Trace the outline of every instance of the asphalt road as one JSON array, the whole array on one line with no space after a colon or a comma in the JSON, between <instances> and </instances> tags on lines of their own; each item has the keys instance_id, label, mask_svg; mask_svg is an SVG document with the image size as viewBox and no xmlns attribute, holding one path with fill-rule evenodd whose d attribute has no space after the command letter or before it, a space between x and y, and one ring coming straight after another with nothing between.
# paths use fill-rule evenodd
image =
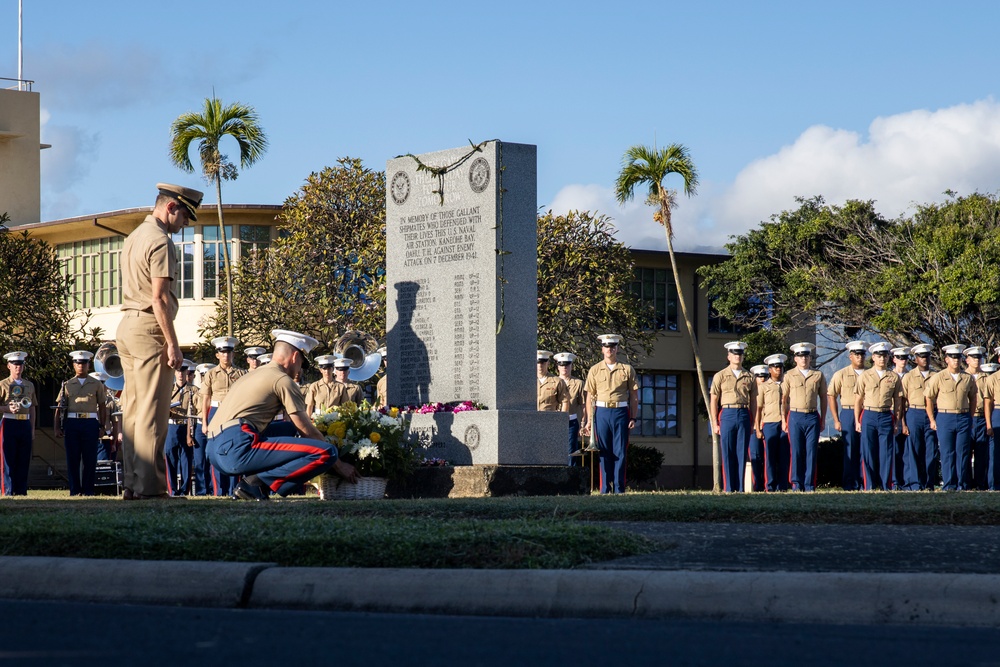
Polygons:
<instances>
[{"instance_id":1,"label":"asphalt road","mask_svg":"<svg viewBox=\"0 0 1000 667\"><path fill-rule=\"evenodd\" d=\"M1000 665L1000 630L887 626L821 625L695 621L599 619L546 619L291 611L234 610L5 600L0 603L0 665L59 667L76 666L140 665L144 667L293 664L350 666L405 665L517 666L669 664L674 665L887 665Z\"/></svg>"}]
</instances>

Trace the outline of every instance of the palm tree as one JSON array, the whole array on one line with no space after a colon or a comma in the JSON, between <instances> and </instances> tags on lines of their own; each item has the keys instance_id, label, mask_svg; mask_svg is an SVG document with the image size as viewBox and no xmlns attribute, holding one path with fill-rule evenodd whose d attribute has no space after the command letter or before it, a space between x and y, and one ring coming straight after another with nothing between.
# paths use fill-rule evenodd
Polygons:
<instances>
[{"instance_id":1,"label":"palm tree","mask_svg":"<svg viewBox=\"0 0 1000 667\"><path fill-rule=\"evenodd\" d=\"M698 173L687 148L679 144L672 144L660 150L640 145L631 146L623 156L621 171L616 181L615 191L618 202L622 204L633 199L635 188L640 185L649 185L647 203L659 207L653 218L665 228L668 250L677 296L690 339L696 368L696 373L704 403L707 410L710 402L693 323L688 311L674 253L671 211L677 204L676 191L665 188L663 182L668 175L675 174L682 176L684 183L684 193L688 196L695 195L698 183ZM719 490L719 438L710 426L713 443L712 459L713 463L713 484L715 491Z\"/></svg>"},{"instance_id":2,"label":"palm tree","mask_svg":"<svg viewBox=\"0 0 1000 667\"><path fill-rule=\"evenodd\" d=\"M173 164L187 173L195 171L188 153L192 142L197 141L203 174L206 180L216 186L218 216L220 236L223 243L224 269L226 274L227 296L228 335L233 336L232 279L228 242L225 231L222 205L221 180L235 180L238 176L237 169L220 150L220 141L227 136L234 138L239 146L241 168L249 168L263 155L267 147L267 140L254 108L238 102L225 106L214 96L205 100L204 109L200 114L192 112L182 114L172 123L169 153Z\"/></svg>"}]
</instances>

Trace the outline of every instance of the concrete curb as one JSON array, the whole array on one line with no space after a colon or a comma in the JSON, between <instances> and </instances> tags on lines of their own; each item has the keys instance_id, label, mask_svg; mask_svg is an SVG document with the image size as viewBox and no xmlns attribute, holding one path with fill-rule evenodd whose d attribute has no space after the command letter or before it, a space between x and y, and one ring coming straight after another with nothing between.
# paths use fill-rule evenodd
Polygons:
<instances>
[{"instance_id":1,"label":"concrete curb","mask_svg":"<svg viewBox=\"0 0 1000 667\"><path fill-rule=\"evenodd\" d=\"M254 579L260 571L275 564L171 561L149 561L40 557L0 557L0 599L66 600L96 602L194 606L199 607L240 607L247 605Z\"/></svg>"},{"instance_id":2,"label":"concrete curb","mask_svg":"<svg viewBox=\"0 0 1000 667\"><path fill-rule=\"evenodd\" d=\"M267 563L102 560L64 558L0 557L0 598L236 608L270 608L543 617L700 618L704 619L876 625L885 624L1000 627L1000 575L970 574L835 573L613 570L432 570L406 569L286 568Z\"/></svg>"},{"instance_id":3,"label":"concrete curb","mask_svg":"<svg viewBox=\"0 0 1000 667\"><path fill-rule=\"evenodd\" d=\"M732 620L856 624L914 624L1000 627L1000 575L665 571L491 570L328 569L272 568L259 573L248 605L252 607L269 607L476 615L563 617L681 617Z\"/></svg>"}]
</instances>

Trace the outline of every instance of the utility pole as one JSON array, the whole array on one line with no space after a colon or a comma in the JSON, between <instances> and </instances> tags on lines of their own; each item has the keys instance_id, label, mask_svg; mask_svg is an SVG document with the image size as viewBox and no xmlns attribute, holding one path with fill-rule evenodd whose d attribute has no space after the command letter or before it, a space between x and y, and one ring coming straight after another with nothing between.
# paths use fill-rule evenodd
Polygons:
<instances>
[{"instance_id":1,"label":"utility pole","mask_svg":"<svg viewBox=\"0 0 1000 667\"><path fill-rule=\"evenodd\" d=\"M18 91L24 91L23 75L23 0L19 0L18 5L19 6L18 13Z\"/></svg>"}]
</instances>

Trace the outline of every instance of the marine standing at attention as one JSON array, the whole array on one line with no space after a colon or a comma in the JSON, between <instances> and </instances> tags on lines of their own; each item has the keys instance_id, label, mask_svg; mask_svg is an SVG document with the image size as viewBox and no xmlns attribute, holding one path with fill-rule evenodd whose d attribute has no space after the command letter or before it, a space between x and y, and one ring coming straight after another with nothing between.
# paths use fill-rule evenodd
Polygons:
<instances>
[{"instance_id":1,"label":"marine standing at attention","mask_svg":"<svg viewBox=\"0 0 1000 667\"><path fill-rule=\"evenodd\" d=\"M928 344L918 344L910 349L916 367L905 374L902 379L904 421L903 425L907 436L903 459L903 483L900 488L915 491L933 487L932 474L934 468L937 446L936 431L930 428L930 423L925 407L924 390L925 384L931 373L929 366L929 358L933 347Z\"/></svg>"},{"instance_id":2,"label":"marine standing at attention","mask_svg":"<svg viewBox=\"0 0 1000 667\"><path fill-rule=\"evenodd\" d=\"M970 481L966 476L965 461L970 457L972 415L976 408L978 389L972 377L959 368L964 346L956 343L942 348L946 361L946 368L931 376L924 386L925 406L931 428L936 430L940 454L942 485L944 491L966 490L970 489Z\"/></svg>"},{"instance_id":3,"label":"marine standing at attention","mask_svg":"<svg viewBox=\"0 0 1000 667\"><path fill-rule=\"evenodd\" d=\"M751 415L756 416L756 382L750 373L743 369L742 362L747 345L741 341L725 343L729 366L715 374L711 383L709 416L714 433L720 436L720 453L724 492L742 492L745 462L753 424Z\"/></svg>"},{"instance_id":4,"label":"marine standing at attention","mask_svg":"<svg viewBox=\"0 0 1000 667\"><path fill-rule=\"evenodd\" d=\"M90 496L95 494L96 472L100 439L103 435L107 417L106 412L107 396L104 384L89 375L89 365L94 353L83 350L77 350L70 353L75 375L63 383L57 396L54 431L56 437L64 437L67 471L71 496L81 495ZM60 424L65 424L65 432L61 429ZM65 404L65 415L62 409Z\"/></svg>"},{"instance_id":5,"label":"marine standing at attention","mask_svg":"<svg viewBox=\"0 0 1000 667\"><path fill-rule=\"evenodd\" d=\"M818 466L818 446L819 434L824 430L827 407L827 383L822 373L809 367L816 346L810 343L803 342L794 344L790 348L794 355L796 367L785 374L782 386L783 414L783 429L788 433L791 452L790 474L792 490L815 491Z\"/></svg>"},{"instance_id":6,"label":"marine standing at attention","mask_svg":"<svg viewBox=\"0 0 1000 667\"><path fill-rule=\"evenodd\" d=\"M834 420L834 428L840 432L845 444L843 459L843 477L842 488L849 492L862 488L860 434L855 427L854 405L856 400L855 389L856 381L864 371L867 344L862 341L851 341L846 344L850 359L850 364L834 373L829 384L828 393L829 410ZM837 404L839 398L840 409Z\"/></svg>"},{"instance_id":7,"label":"marine standing at attention","mask_svg":"<svg viewBox=\"0 0 1000 667\"><path fill-rule=\"evenodd\" d=\"M23 377L24 364L28 354L22 351L14 351L4 355L10 375L0 382L0 457L0 495L27 495L28 477L35 431L38 400L33 383Z\"/></svg>"},{"instance_id":8,"label":"marine standing at attention","mask_svg":"<svg viewBox=\"0 0 1000 667\"><path fill-rule=\"evenodd\" d=\"M559 378L548 374L549 362L552 356L551 352L544 350L537 350L536 357L536 373L537 407L538 411L554 411L569 412L569 399L567 386Z\"/></svg>"},{"instance_id":9,"label":"marine standing at attention","mask_svg":"<svg viewBox=\"0 0 1000 667\"><path fill-rule=\"evenodd\" d=\"M593 422L587 424L586 436L592 428L596 437L600 464L600 485L602 494L625 492L627 448L630 430L634 427L638 409L638 384L633 366L618 361L618 352L621 336L614 334L603 334L598 337L601 342L603 359L589 369L585 385L587 396L587 414L594 414Z\"/></svg>"},{"instance_id":10,"label":"marine standing at attention","mask_svg":"<svg viewBox=\"0 0 1000 667\"><path fill-rule=\"evenodd\" d=\"M789 487L789 476L790 454L787 436L782 429L782 397L781 388L787 355L775 354L765 358L770 378L758 387L757 406L757 424L761 432L757 435L763 439L764 447L766 490L770 492L787 491Z\"/></svg>"},{"instance_id":11,"label":"marine standing at attention","mask_svg":"<svg viewBox=\"0 0 1000 667\"><path fill-rule=\"evenodd\" d=\"M573 453L580 450L580 430L586 419L584 384L582 380L572 377L573 365L576 359L576 355L568 352L557 353L553 358L557 364L559 378L566 386L569 397L569 428L568 439L569 465L583 465L581 456L574 457Z\"/></svg>"},{"instance_id":12,"label":"marine standing at attention","mask_svg":"<svg viewBox=\"0 0 1000 667\"><path fill-rule=\"evenodd\" d=\"M123 317L117 329L116 345L124 372L122 446L124 499L167 498L166 471L163 449L166 438L173 370L181 368L183 359L174 325L178 304L172 283L177 277L177 252L170 236L197 219L196 211L204 195L199 191L172 184L159 183L153 211L125 240L120 259Z\"/></svg>"},{"instance_id":13,"label":"marine standing at attention","mask_svg":"<svg viewBox=\"0 0 1000 667\"><path fill-rule=\"evenodd\" d=\"M858 379L855 389L855 430L861 434L864 490L890 490L893 482L892 469L895 431L894 425L898 422L902 409L902 385L899 376L888 367L889 342L878 342L869 347L873 362L873 367L865 371Z\"/></svg>"}]
</instances>

